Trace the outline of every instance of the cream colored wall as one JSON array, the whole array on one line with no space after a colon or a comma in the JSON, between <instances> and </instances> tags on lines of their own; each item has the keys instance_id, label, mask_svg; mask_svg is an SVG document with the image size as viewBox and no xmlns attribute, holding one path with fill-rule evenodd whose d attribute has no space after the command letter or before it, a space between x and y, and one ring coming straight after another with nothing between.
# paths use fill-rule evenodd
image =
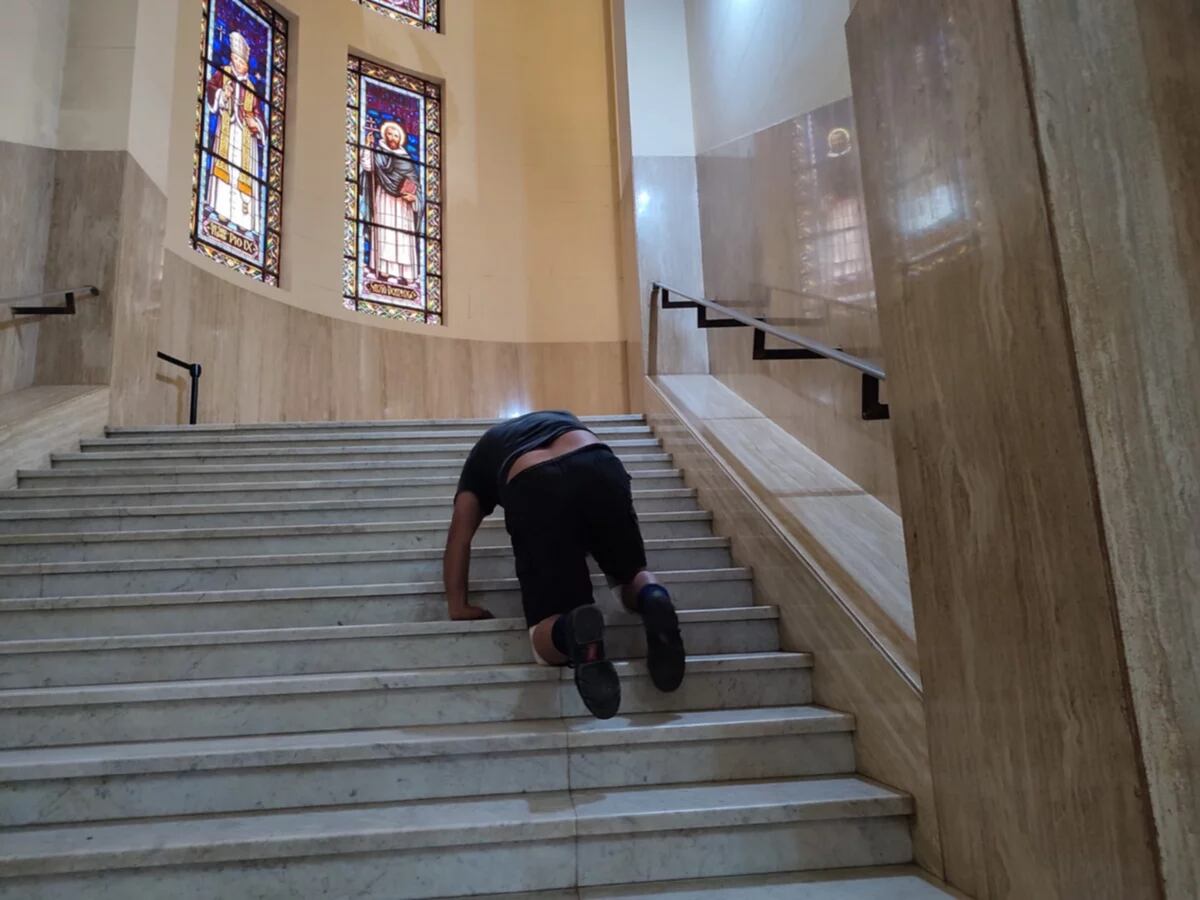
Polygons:
<instances>
[{"instance_id":1,"label":"cream colored wall","mask_svg":"<svg viewBox=\"0 0 1200 900\"><path fill-rule=\"evenodd\" d=\"M40 147L56 147L59 124L59 101L62 85L62 72L68 37L69 0L0 0L0 18L5 24L0 30L0 58L3 62L5 85L0 94L0 140Z\"/></svg>"},{"instance_id":2,"label":"cream colored wall","mask_svg":"<svg viewBox=\"0 0 1200 900\"><path fill-rule=\"evenodd\" d=\"M695 141L684 0L636 0L625 5L625 31L627 48L630 120L633 156L695 156Z\"/></svg>"},{"instance_id":3,"label":"cream colored wall","mask_svg":"<svg viewBox=\"0 0 1200 900\"><path fill-rule=\"evenodd\" d=\"M71 5L65 64L63 69L58 148L66 150L125 150L127 146L139 0L71 0Z\"/></svg>"},{"instance_id":4,"label":"cream colored wall","mask_svg":"<svg viewBox=\"0 0 1200 900\"><path fill-rule=\"evenodd\" d=\"M168 175L167 252L239 287L295 307L364 326L414 332L429 336L517 342L599 342L620 340L615 170L605 1L594 0L455 0L446 6L443 34L428 33L358 7L349 0L292 0L282 5L294 20L289 104L282 289L265 288L197 255L187 244L201 23L194 0L154 0L180 9L176 29ZM350 51L444 82L446 327L436 328L388 321L342 309L341 288L346 54Z\"/></svg>"},{"instance_id":5,"label":"cream colored wall","mask_svg":"<svg viewBox=\"0 0 1200 900\"><path fill-rule=\"evenodd\" d=\"M137 7L135 49L130 87L130 106L128 120L127 149L159 189L166 190L169 166L169 149L172 121L171 108L175 84L175 38L180 17L178 4L172 0L141 0Z\"/></svg>"},{"instance_id":6,"label":"cream colored wall","mask_svg":"<svg viewBox=\"0 0 1200 900\"><path fill-rule=\"evenodd\" d=\"M850 8L849 0L686 0L696 143L698 154L851 95L849 67L843 30Z\"/></svg>"}]
</instances>

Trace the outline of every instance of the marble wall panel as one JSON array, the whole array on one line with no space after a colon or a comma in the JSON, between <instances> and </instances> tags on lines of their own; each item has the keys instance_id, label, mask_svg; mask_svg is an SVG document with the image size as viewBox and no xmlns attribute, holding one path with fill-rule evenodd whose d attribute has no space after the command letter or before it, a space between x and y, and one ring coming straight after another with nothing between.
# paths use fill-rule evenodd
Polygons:
<instances>
[{"instance_id":1,"label":"marble wall panel","mask_svg":"<svg viewBox=\"0 0 1200 900\"><path fill-rule=\"evenodd\" d=\"M0 219L5 223L0 238L0 297L21 296L42 290L53 193L55 152L48 149L0 141ZM39 319L12 316L7 307L0 307L0 394L29 386L34 382Z\"/></svg>"},{"instance_id":2,"label":"marble wall panel","mask_svg":"<svg viewBox=\"0 0 1200 900\"><path fill-rule=\"evenodd\" d=\"M1096 0L1076 7L1018 2L1047 187L1088 432L1131 689L1155 819L1166 896L1180 899L1200 896L1200 582L1200 238L1200 58L1200 11L1193 2L1122 2Z\"/></svg>"},{"instance_id":3,"label":"marble wall panel","mask_svg":"<svg viewBox=\"0 0 1200 900\"><path fill-rule=\"evenodd\" d=\"M64 288L92 284L100 288L101 296L79 301L77 315L48 318L40 324L36 371L37 384L108 384L112 360L113 303L122 215L122 198L128 154L123 151L58 151L56 155L54 188L44 275L45 288Z\"/></svg>"},{"instance_id":4,"label":"marble wall panel","mask_svg":"<svg viewBox=\"0 0 1200 900\"><path fill-rule=\"evenodd\" d=\"M732 536L735 562L753 568L757 601L779 607L784 648L815 653L813 688L815 702L856 715L855 749L859 772L912 793L917 809L913 835L915 859L927 870L939 876L943 873L941 828L933 791L922 696L803 557L786 529L761 504L727 462L703 437L704 421L675 405L650 378L644 386L647 417L687 475L688 485L697 489L703 506L713 512L715 532Z\"/></svg>"},{"instance_id":5,"label":"marble wall panel","mask_svg":"<svg viewBox=\"0 0 1200 900\"><path fill-rule=\"evenodd\" d=\"M921 0L900 6L888 0L859 0L847 27L881 327L891 379L892 412L933 774L947 880L980 900L1035 897L1044 900L1155 898L1162 896L1153 852L1153 832L1132 716L1087 435L1037 143L1029 89L1014 5L984 0Z\"/></svg>"},{"instance_id":6,"label":"marble wall panel","mask_svg":"<svg viewBox=\"0 0 1200 900\"><path fill-rule=\"evenodd\" d=\"M157 345L130 342L146 352L129 354L114 375L114 391L126 399L114 413L114 424L186 422L189 382L186 373L154 359L153 348L202 365L199 416L205 422L292 421L306 420L501 416L544 407L566 407L585 415L627 412L625 344L621 341L586 343L506 343L437 338L376 328L291 307L216 278L168 251L163 259ZM134 390L131 380L145 387Z\"/></svg>"},{"instance_id":7,"label":"marble wall panel","mask_svg":"<svg viewBox=\"0 0 1200 900\"><path fill-rule=\"evenodd\" d=\"M697 161L704 281L708 296L796 332L877 362L883 362L860 176L857 133L851 101L847 98L703 153ZM856 371L825 361L753 361L750 336L739 328L708 332L710 372L892 509L899 511L890 425L860 420L861 378Z\"/></svg>"},{"instance_id":8,"label":"marble wall panel","mask_svg":"<svg viewBox=\"0 0 1200 900\"><path fill-rule=\"evenodd\" d=\"M640 156L633 159L633 182L639 292L642 310L643 344L647 351L645 372L652 374L707 374L709 365L707 340L703 332L696 328L694 313L687 311L653 311L649 309L652 284L657 281L696 296L704 296L704 275L702 267L695 157L676 156Z\"/></svg>"}]
</instances>

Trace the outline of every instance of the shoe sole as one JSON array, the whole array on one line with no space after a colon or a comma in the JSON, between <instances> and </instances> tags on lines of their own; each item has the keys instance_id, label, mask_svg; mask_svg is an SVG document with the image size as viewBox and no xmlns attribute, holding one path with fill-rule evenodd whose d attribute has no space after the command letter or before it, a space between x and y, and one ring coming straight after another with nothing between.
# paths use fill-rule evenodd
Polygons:
<instances>
[{"instance_id":1,"label":"shoe sole","mask_svg":"<svg viewBox=\"0 0 1200 900\"><path fill-rule=\"evenodd\" d=\"M575 684L582 700L590 712L598 719L609 719L615 716L619 710L621 695L619 678L611 662L603 658L587 661L586 649L589 645L602 644L604 633L603 615L593 606L585 606L570 612L570 635Z\"/></svg>"},{"instance_id":2,"label":"shoe sole","mask_svg":"<svg viewBox=\"0 0 1200 900\"><path fill-rule=\"evenodd\" d=\"M686 669L686 653L679 627L677 613L668 599L663 598L643 614L647 646L647 664L652 681L659 692L670 693L676 691L682 684Z\"/></svg>"}]
</instances>

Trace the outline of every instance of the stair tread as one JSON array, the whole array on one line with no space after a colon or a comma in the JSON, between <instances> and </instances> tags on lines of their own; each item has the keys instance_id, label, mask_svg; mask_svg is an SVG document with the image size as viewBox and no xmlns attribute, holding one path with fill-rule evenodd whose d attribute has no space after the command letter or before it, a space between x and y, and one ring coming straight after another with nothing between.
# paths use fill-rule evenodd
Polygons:
<instances>
[{"instance_id":1,"label":"stair tread","mask_svg":"<svg viewBox=\"0 0 1200 900\"><path fill-rule=\"evenodd\" d=\"M854 776L826 776L811 778L517 795L456 800L414 801L373 805L32 828L0 833L0 862L12 876L146 865L171 865L322 854L548 840L638 832L761 825L818 820L909 815L913 806L908 796Z\"/></svg>"},{"instance_id":2,"label":"stair tread","mask_svg":"<svg viewBox=\"0 0 1200 900\"><path fill-rule=\"evenodd\" d=\"M170 434L230 431L234 433L249 430L291 431L296 430L331 430L385 427L409 427L430 425L467 427L493 425L506 420L499 418L433 418L429 419L403 419L316 421L260 423L210 423L194 425L130 426L107 426L105 432L110 435L151 434ZM578 417L584 423L626 423L645 424L645 417L640 414L610 414Z\"/></svg>"},{"instance_id":3,"label":"stair tread","mask_svg":"<svg viewBox=\"0 0 1200 900\"><path fill-rule=\"evenodd\" d=\"M20 563L0 565L0 575L39 574L205 568L232 568L252 566L290 566L345 562L378 562L441 559L444 551L439 548L402 550L342 551L317 553L265 554L238 556L222 556L57 562L49 563ZM644 542L648 553L657 549L724 549L730 546L730 539L721 537L683 538L651 539ZM473 558L513 556L512 548L507 546L476 547L472 551Z\"/></svg>"},{"instance_id":4,"label":"stair tread","mask_svg":"<svg viewBox=\"0 0 1200 900\"><path fill-rule=\"evenodd\" d=\"M360 488L432 486L457 486L458 476L431 476L408 478L301 480L291 481L197 483L193 484L139 484L62 488L21 488L13 490L0 491L0 500L7 499L100 496L104 495L204 493L264 491L289 492L308 490L346 490ZM668 467L660 470L630 471L635 490L638 480L681 477L680 469ZM43 474L39 471L18 473L37 476ZM140 474L146 470L140 468L135 471ZM75 473L89 476L94 473Z\"/></svg>"},{"instance_id":5,"label":"stair tread","mask_svg":"<svg viewBox=\"0 0 1200 900\"><path fill-rule=\"evenodd\" d=\"M128 683L0 690L0 709L8 709L245 697L333 693L410 688L563 681L572 679L571 670L519 664L278 676L254 676L178 681ZM693 675L704 672L806 669L813 667L810 653L763 652L688 657L688 672ZM621 678L641 677L647 672L644 661L613 661Z\"/></svg>"},{"instance_id":6,"label":"stair tread","mask_svg":"<svg viewBox=\"0 0 1200 900\"><path fill-rule=\"evenodd\" d=\"M343 534L371 534L397 532L441 531L449 528L450 520L430 519L405 521L362 523L319 523L315 524L240 526L95 532L52 532L32 534L0 534L0 544L25 545L71 542L88 543L154 541L242 537ZM641 523L707 522L712 520L712 514L704 510L638 514ZM490 530L504 530L504 520L492 518L484 521L480 528Z\"/></svg>"},{"instance_id":7,"label":"stair tread","mask_svg":"<svg viewBox=\"0 0 1200 900\"><path fill-rule=\"evenodd\" d=\"M88 595L14 598L0 598L0 611L99 608L117 606L190 605L199 603L248 602L259 600L289 600L418 595L444 595L442 582L398 582L361 585L327 585L308 587L233 589L205 591L156 592L141 594ZM753 577L749 569L734 567L712 569L658 571L658 577L667 585L700 582L745 581ZM470 592L488 590L519 590L518 580L513 578L471 580ZM593 586L602 587L606 584L604 575L593 575Z\"/></svg>"},{"instance_id":8,"label":"stair tread","mask_svg":"<svg viewBox=\"0 0 1200 900\"><path fill-rule=\"evenodd\" d=\"M0 512L0 521L21 521L32 519L114 518L158 516L169 517L183 517L202 514L309 511L352 509L399 509L449 507L454 499L448 494L443 497L393 498L342 500L168 505L53 508L15 512ZM696 490L690 488L633 490L634 501L664 499L696 499ZM23 490L11 493L24 496L30 492ZM0 491L0 499L6 495Z\"/></svg>"},{"instance_id":9,"label":"stair tread","mask_svg":"<svg viewBox=\"0 0 1200 900\"><path fill-rule=\"evenodd\" d=\"M757 875L732 878L714 878L672 882L651 882L634 885L583 888L563 896L585 900L660 900L667 895L673 900L950 900L963 896L936 886L917 866L882 866L877 867L829 870L773 875ZM516 896L491 900L523 900ZM541 900L558 900L552 894Z\"/></svg>"},{"instance_id":10,"label":"stair tread","mask_svg":"<svg viewBox=\"0 0 1200 900\"><path fill-rule=\"evenodd\" d=\"M209 645L250 644L366 639L407 636L443 635L469 635L528 631L523 620L510 618L475 622L448 621L215 631L20 640L0 640L0 656L17 654L148 648L153 647L195 647ZM697 610L679 610L681 623L765 621L778 620L778 610L767 605ZM640 618L635 614L619 611L606 616L610 627L640 625Z\"/></svg>"},{"instance_id":11,"label":"stair tread","mask_svg":"<svg viewBox=\"0 0 1200 900\"><path fill-rule=\"evenodd\" d=\"M850 715L810 704L800 706L630 714L601 722L591 718L514 721L173 740L0 750L0 779L9 782L57 778L73 778L288 765L309 765L335 762L578 747L596 747L852 731L854 720Z\"/></svg>"},{"instance_id":12,"label":"stair tread","mask_svg":"<svg viewBox=\"0 0 1200 900\"><path fill-rule=\"evenodd\" d=\"M235 458L248 456L291 457L305 457L319 455L353 456L400 455L419 453L442 453L467 455L476 442L472 439L456 441L449 437L446 443L432 443L424 444L406 441L391 443L380 441L378 445L364 446L337 444L327 447L297 447L275 446L264 447L229 445L218 449L200 445L189 450L183 442L171 442L158 449L96 450L68 453L55 453L50 456L52 462L108 461L162 459L185 459L195 457ZM641 449L650 451L660 447L659 439L651 437L620 437L606 440L605 444L615 451ZM261 439L246 439L246 443L268 442ZM182 445L185 449L167 449ZM216 441L204 441L206 445Z\"/></svg>"}]
</instances>

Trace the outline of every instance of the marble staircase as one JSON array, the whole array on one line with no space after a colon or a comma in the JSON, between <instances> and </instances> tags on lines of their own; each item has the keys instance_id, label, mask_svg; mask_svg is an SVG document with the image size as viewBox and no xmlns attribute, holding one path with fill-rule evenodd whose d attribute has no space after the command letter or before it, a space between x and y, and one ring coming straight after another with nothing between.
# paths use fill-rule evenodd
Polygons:
<instances>
[{"instance_id":1,"label":"marble staircase","mask_svg":"<svg viewBox=\"0 0 1200 900\"><path fill-rule=\"evenodd\" d=\"M910 797L855 774L852 717L811 704L811 657L781 650L775 609L755 605L752 573L741 568L652 432L638 416L609 416L588 422L628 464L652 565L674 592L690 656L685 686L673 695L656 692L641 660L645 645L638 619L619 610L595 577L623 687L622 714L604 723L587 717L568 672L532 666L503 520L489 519L477 537L472 569L473 600L497 613L493 622L449 623L440 589L441 550L458 470L486 420L115 428L40 471L19 472L17 489L0 493L0 898L122 900L225 898L643 898L926 900L950 896L911 867Z\"/></svg>"}]
</instances>

